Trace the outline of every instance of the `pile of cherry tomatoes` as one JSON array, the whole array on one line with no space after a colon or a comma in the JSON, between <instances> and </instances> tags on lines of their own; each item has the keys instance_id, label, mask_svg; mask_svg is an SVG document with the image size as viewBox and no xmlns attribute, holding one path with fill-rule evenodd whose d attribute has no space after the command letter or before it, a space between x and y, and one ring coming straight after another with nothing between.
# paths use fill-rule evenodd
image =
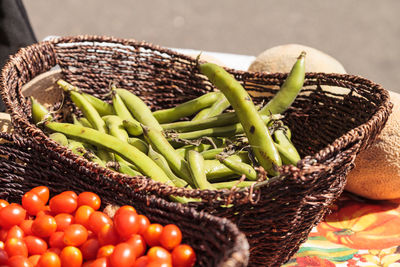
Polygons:
<instances>
[{"instance_id":1,"label":"pile of cherry tomatoes","mask_svg":"<svg viewBox=\"0 0 400 267\"><path fill-rule=\"evenodd\" d=\"M100 197L93 192L83 192L78 195L70 190L52 197L49 201L49 189L43 185L32 189L23 196L21 205L0 199L0 266L20 267L24 266L52 267L61 266L108 267L106 266L119 267L157 267L189 267L195 264L196 256L194 251L189 245L181 244L182 234L179 228L173 224L163 226L156 223L151 223L146 216L137 214L136 210L131 206L123 206L118 208L113 218L99 210L101 203Z\"/></svg>"}]
</instances>

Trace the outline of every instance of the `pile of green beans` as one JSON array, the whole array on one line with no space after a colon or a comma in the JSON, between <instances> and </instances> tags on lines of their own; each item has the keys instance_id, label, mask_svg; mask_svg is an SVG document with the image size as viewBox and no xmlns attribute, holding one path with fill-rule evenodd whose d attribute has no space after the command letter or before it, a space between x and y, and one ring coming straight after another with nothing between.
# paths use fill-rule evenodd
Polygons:
<instances>
[{"instance_id":1,"label":"pile of green beans","mask_svg":"<svg viewBox=\"0 0 400 267\"><path fill-rule=\"evenodd\" d=\"M260 109L255 106L250 96L238 81L221 67L211 63L200 64L199 69L217 89L189 101L168 109L153 111L137 96L125 89L112 87L109 101L104 101L89 94L83 93L76 87L63 80L57 82L82 114L80 118L73 115L69 122L55 122L50 112L35 99L31 98L33 122L47 131L51 139L68 148L74 153L99 165L130 176L146 176L156 181L179 187L215 190L237 188L252 186L261 179L256 170L261 167L271 176L279 175L278 167L284 164L295 164L301 159L292 142L290 129L281 120L284 112L289 108L303 86L305 71L305 53L301 53L287 78L276 95L264 106ZM193 199L174 197L173 200L181 202L197 201Z\"/></svg>"}]
</instances>

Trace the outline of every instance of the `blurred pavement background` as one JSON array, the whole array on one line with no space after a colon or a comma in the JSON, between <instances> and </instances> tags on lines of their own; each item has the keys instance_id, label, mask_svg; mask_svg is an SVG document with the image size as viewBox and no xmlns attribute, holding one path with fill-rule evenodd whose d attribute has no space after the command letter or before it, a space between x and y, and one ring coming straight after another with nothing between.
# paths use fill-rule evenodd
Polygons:
<instances>
[{"instance_id":1,"label":"blurred pavement background","mask_svg":"<svg viewBox=\"0 0 400 267\"><path fill-rule=\"evenodd\" d=\"M276 45L296 43L314 47L334 57L341 62L349 73L360 75L379 83L389 90L400 92L400 19L398 14L400 7L400 0L338 0L332 1L310 0L305 1L285 0L255 0L251 1L225 0L205 0L199 1L185 0L53 0L23 0L38 40L50 35L66 35L89 34L105 35L146 41L163 46L196 49L206 51L222 52L257 56L261 52Z\"/></svg>"}]
</instances>

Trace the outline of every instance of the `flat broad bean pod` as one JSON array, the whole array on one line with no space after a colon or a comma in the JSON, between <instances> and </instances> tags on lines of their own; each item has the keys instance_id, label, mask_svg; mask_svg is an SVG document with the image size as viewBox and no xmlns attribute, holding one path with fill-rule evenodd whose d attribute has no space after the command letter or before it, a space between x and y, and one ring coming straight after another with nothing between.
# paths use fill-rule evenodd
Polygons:
<instances>
[{"instance_id":1,"label":"flat broad bean pod","mask_svg":"<svg viewBox=\"0 0 400 267\"><path fill-rule=\"evenodd\" d=\"M139 122L136 120L134 118L126 106L121 98L116 92L117 91L113 91L113 98L112 96L113 105L115 112L122 120L127 122L123 124L130 135L136 136L141 135L143 132Z\"/></svg>"},{"instance_id":2,"label":"flat broad bean pod","mask_svg":"<svg viewBox=\"0 0 400 267\"><path fill-rule=\"evenodd\" d=\"M229 102L223 94L221 94L217 97L219 98L208 108L206 108L202 110L194 117L193 117L192 121L196 121L202 119L213 117L220 114L231 105L230 104Z\"/></svg>"},{"instance_id":3,"label":"flat broad bean pod","mask_svg":"<svg viewBox=\"0 0 400 267\"><path fill-rule=\"evenodd\" d=\"M207 179L204 169L204 160L200 153L196 151L192 150L189 150L187 154L187 159L189 166L190 171L192 176L193 182L195 184L196 188L203 189L215 190L216 189Z\"/></svg>"}]
</instances>

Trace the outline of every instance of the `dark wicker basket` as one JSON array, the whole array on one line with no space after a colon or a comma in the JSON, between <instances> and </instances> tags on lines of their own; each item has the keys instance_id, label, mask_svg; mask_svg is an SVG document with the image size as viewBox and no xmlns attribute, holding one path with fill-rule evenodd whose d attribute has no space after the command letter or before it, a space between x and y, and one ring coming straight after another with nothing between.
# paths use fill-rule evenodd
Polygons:
<instances>
[{"instance_id":1,"label":"dark wicker basket","mask_svg":"<svg viewBox=\"0 0 400 267\"><path fill-rule=\"evenodd\" d=\"M123 205L132 205L142 214L147 215L151 222L156 222L164 225L173 223L179 226L183 234L183 242L192 246L197 254L197 266L237 266L247 266L249 251L248 243L245 237L232 222L224 218L216 217L204 212L198 212L191 208L169 202L157 197L132 192L129 188L114 181L93 180L90 175L85 175L91 171L82 166L79 172L67 167L72 164L69 160L58 153L50 152L45 147L34 140L4 133L0 133L0 185L0 198L19 203L23 194L32 188L39 185L47 185L52 193L59 193L66 190L72 190L76 192L91 191L101 196L103 209L106 204Z\"/></svg>"},{"instance_id":2,"label":"dark wicker basket","mask_svg":"<svg viewBox=\"0 0 400 267\"><path fill-rule=\"evenodd\" d=\"M2 73L2 94L17 132L34 138L46 146L48 150L76 163L70 168L92 170L88 175L95 179L110 181L108 178L130 186L134 190L165 196L172 194L203 199L202 203L193 204L198 210L205 210L213 214L231 219L248 238L250 245L250 266L277 266L286 261L295 253L314 225L318 223L331 203L340 195L346 182L346 175L352 167L356 155L371 144L384 125L392 109L387 92L380 86L364 78L349 75L314 73L306 73L305 88L285 115L285 121L293 131L293 140L303 159L295 166L282 166L280 170L281 175L272 179L268 183L257 188L249 188L242 190L192 190L172 187L156 183L144 177L131 178L99 167L71 153L51 140L31 122L29 101L22 96L21 87L36 76L57 65L61 68L64 79L80 87L86 92L107 100L110 82L130 90L141 97L154 110L169 107L198 96L213 89L212 85L199 73L192 58L146 43L108 37L87 36L61 38L27 47L18 52L5 67ZM252 93L275 93L288 74L265 74L228 70ZM342 93L332 93L327 86L340 87ZM76 112L68 98L64 107ZM270 97L255 97L253 101L260 103ZM234 204L231 208L220 207L227 202Z\"/></svg>"}]
</instances>

